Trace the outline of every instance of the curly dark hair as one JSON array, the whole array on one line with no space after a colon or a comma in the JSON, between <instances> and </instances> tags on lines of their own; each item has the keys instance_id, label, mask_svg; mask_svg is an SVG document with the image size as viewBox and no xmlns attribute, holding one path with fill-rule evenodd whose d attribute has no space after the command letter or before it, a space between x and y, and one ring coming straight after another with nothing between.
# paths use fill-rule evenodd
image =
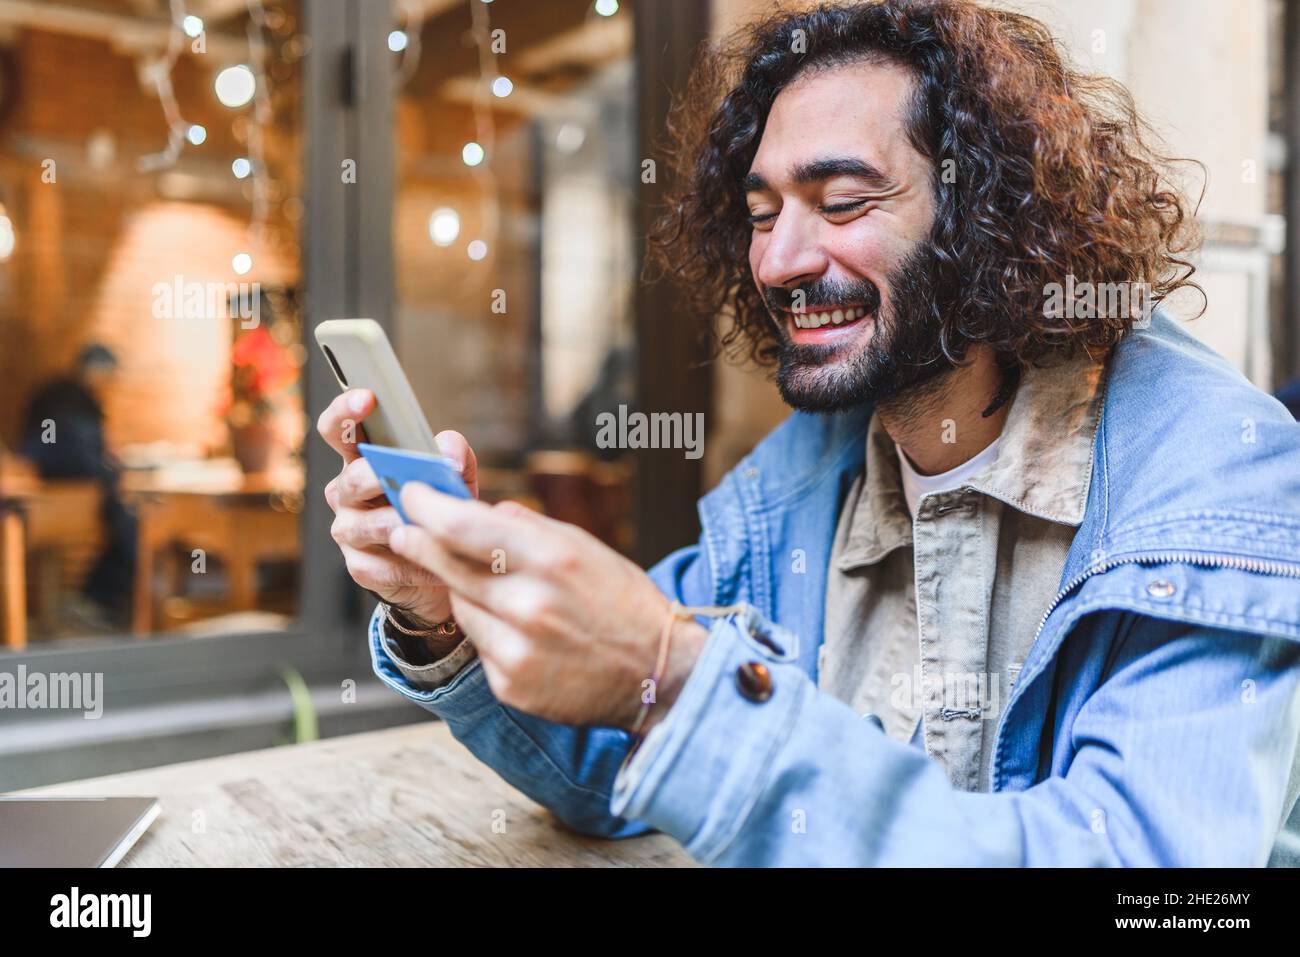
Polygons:
<instances>
[{"instance_id":1,"label":"curly dark hair","mask_svg":"<svg viewBox=\"0 0 1300 957\"><path fill-rule=\"evenodd\" d=\"M1200 291L1186 255L1199 244L1194 212L1172 180L1173 163L1150 146L1154 136L1121 83L1072 70L1046 26L1033 18L960 0L882 0L775 13L741 31L727 45L702 51L684 97L675 105L668 128L675 164L666 210L653 225L647 243L648 277L665 274L681 283L692 309L710 319L729 312L730 325L709 324L722 350L769 365L778 353L778 331L749 272L750 225L743 181L756 153L770 109L779 92L807 71L874 59L908 68L916 83L906 128L910 144L932 162L936 211L930 238L938 266L932 302L945 356L959 360L970 343L988 343L1007 371L1080 352L1100 358L1133 326L1131 315L1078 319L1044 313L1045 288L1073 274L1081 283L1143 283L1153 304L1184 285Z\"/></svg>"}]
</instances>

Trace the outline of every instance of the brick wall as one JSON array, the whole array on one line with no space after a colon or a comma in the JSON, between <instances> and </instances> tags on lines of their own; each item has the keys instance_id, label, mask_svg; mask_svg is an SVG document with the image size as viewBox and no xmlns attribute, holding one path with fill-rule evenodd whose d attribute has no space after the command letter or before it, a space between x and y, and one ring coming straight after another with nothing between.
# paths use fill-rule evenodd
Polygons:
<instances>
[{"instance_id":1,"label":"brick wall","mask_svg":"<svg viewBox=\"0 0 1300 957\"><path fill-rule=\"evenodd\" d=\"M118 352L122 373L106 405L111 443L159 441L220 446L225 432L212 411L228 368L229 324L217 321L164 321L153 318L153 286L180 274L188 281L290 283L297 282L297 239L278 202L273 205L272 231L262 246L249 247L247 186L232 180L228 163L245 151L233 128L240 113L220 107L210 89L214 63L183 55L172 77L183 116L208 128L208 139L168 173L146 174L136 170L137 157L160 149L167 139L162 110L154 95L139 84L135 59L100 41L30 30L19 33L7 52L14 64L13 102L0 121L0 191L18 236L14 256L0 267L0 439L13 444L27 399L39 383L68 368L83 345L97 338ZM267 151L288 191L297 188L296 128L273 132ZM116 155L104 166L91 163L87 144L99 130L113 138ZM254 272L238 278L230 267L231 256L245 249L255 256ZM55 160L56 183L42 182L44 159Z\"/></svg>"}]
</instances>

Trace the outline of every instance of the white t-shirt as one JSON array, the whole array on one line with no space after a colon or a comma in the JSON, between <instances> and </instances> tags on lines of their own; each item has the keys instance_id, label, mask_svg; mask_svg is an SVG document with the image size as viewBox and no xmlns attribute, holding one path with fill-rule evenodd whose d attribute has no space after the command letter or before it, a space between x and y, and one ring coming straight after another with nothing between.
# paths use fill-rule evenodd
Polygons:
<instances>
[{"instance_id":1,"label":"white t-shirt","mask_svg":"<svg viewBox=\"0 0 1300 957\"><path fill-rule=\"evenodd\" d=\"M920 498L928 493L958 488L989 465L996 459L1000 436L983 450L962 464L944 473L928 476L919 474L914 468L900 446L896 446L901 468L902 485L908 509L914 519Z\"/></svg>"}]
</instances>

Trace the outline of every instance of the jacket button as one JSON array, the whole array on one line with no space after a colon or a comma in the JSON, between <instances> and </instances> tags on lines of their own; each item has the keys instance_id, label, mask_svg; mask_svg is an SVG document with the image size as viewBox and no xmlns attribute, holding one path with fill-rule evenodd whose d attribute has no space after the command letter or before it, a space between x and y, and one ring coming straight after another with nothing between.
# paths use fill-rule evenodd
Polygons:
<instances>
[{"instance_id":1,"label":"jacket button","mask_svg":"<svg viewBox=\"0 0 1300 957\"><path fill-rule=\"evenodd\" d=\"M768 700L772 695L773 685L770 671L765 664L755 661L750 661L738 667L736 673L736 681L740 692L746 699L758 703Z\"/></svg>"}]
</instances>

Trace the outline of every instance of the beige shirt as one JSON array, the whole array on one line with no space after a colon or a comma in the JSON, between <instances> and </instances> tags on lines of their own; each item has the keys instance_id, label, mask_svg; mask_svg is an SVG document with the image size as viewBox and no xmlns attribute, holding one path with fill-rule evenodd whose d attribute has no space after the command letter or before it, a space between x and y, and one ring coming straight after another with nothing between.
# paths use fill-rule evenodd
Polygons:
<instances>
[{"instance_id":1,"label":"beige shirt","mask_svg":"<svg viewBox=\"0 0 1300 957\"><path fill-rule=\"evenodd\" d=\"M876 415L867 431L865 470L852 485L841 512L830 561L818 686L864 714L877 714L890 738L908 743L920 729L926 752L941 762L954 786L967 791L987 790L997 720L1044 615L1057 592L1068 549L1083 518L1091 475L1095 433L1103 399L1105 367L1084 357L1050 368L1025 370L999 440L996 459L956 489L922 495L913 520L904 499L896 447Z\"/></svg>"}]
</instances>

